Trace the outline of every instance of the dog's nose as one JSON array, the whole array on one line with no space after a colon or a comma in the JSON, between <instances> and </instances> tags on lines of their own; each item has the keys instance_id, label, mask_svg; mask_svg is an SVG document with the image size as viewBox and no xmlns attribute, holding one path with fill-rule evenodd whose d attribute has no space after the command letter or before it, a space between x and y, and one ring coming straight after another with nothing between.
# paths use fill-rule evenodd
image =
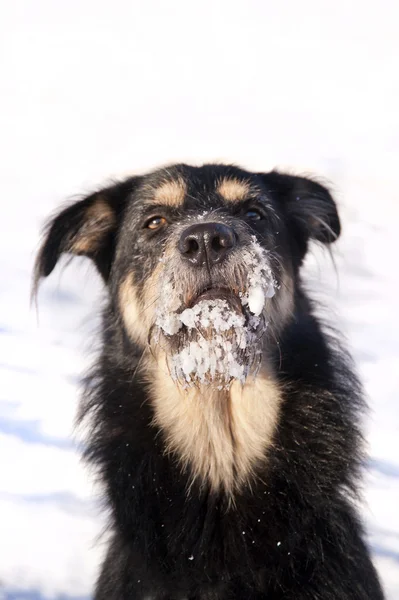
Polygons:
<instances>
[{"instance_id":1,"label":"dog's nose","mask_svg":"<svg viewBox=\"0 0 399 600\"><path fill-rule=\"evenodd\" d=\"M229 252L234 248L236 241L236 237L232 228L226 225L220 223L208 222L193 225L184 230L177 245L182 256L196 266L202 266L206 264L212 265L217 263L224 259Z\"/></svg>"}]
</instances>

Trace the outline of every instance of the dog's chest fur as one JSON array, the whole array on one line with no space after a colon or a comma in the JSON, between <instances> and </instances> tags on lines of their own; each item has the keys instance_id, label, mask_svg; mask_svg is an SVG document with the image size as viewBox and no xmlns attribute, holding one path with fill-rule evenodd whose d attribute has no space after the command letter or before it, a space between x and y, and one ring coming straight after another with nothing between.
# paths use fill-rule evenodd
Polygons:
<instances>
[{"instance_id":1,"label":"dog's chest fur","mask_svg":"<svg viewBox=\"0 0 399 600\"><path fill-rule=\"evenodd\" d=\"M192 473L192 479L207 482L214 491L222 490L230 494L241 488L243 484L249 483L255 472L256 468L264 462L277 425L281 400L281 394L276 382L265 368L254 378L242 385L238 381L233 382L229 390L219 390L205 386L192 387L184 389L171 379L165 363L152 368L151 399L155 414L154 422L161 429L167 450L177 455L183 467Z\"/></svg>"}]
</instances>

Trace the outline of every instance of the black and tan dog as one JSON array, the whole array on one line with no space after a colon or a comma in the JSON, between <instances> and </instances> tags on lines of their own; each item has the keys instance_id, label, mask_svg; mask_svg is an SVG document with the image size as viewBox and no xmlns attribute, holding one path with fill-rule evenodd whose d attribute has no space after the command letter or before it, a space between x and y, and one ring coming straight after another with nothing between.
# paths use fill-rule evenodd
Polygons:
<instances>
[{"instance_id":1,"label":"black and tan dog","mask_svg":"<svg viewBox=\"0 0 399 600\"><path fill-rule=\"evenodd\" d=\"M377 600L384 598L353 505L362 458L358 416L364 402L349 360L334 338L320 327L301 282L300 268L311 239L330 245L340 234L340 224L334 201L325 187L311 180L275 172L254 174L232 166L208 165L201 167L177 165L147 175L134 177L101 190L66 208L50 222L36 266L35 285L52 272L62 252L91 257L107 286L108 300L103 317L102 350L86 389L80 416L91 424L85 458L99 469L110 510L112 537L95 593L96 600L164 599Z\"/></svg>"}]
</instances>

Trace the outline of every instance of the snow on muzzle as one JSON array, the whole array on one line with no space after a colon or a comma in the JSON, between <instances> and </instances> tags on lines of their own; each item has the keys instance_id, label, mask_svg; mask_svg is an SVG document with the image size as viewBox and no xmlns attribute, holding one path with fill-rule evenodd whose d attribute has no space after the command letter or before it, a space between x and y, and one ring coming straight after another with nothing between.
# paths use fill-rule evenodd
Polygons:
<instances>
[{"instance_id":1,"label":"snow on muzzle","mask_svg":"<svg viewBox=\"0 0 399 600\"><path fill-rule=\"evenodd\" d=\"M168 364L172 377L185 386L192 384L211 384L220 389L229 386L234 379L244 383L250 373L256 372L260 361L261 351L261 337L268 324L266 305L268 299L272 299L278 288L269 264L267 253L253 237L251 244L240 252L240 272L241 290L233 294L234 282L227 286L216 284L200 293L189 306L182 301L186 294L181 281L171 270L165 269L159 283L159 300L156 312L157 343L162 336L169 346L166 352Z\"/></svg>"}]
</instances>

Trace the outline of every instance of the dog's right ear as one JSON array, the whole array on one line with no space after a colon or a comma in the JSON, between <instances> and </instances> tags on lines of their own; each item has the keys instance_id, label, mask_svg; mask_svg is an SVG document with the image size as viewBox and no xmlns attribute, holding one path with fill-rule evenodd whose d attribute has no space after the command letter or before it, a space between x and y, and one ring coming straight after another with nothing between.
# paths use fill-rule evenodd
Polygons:
<instances>
[{"instance_id":1,"label":"dog's right ear","mask_svg":"<svg viewBox=\"0 0 399 600\"><path fill-rule=\"evenodd\" d=\"M114 253L116 237L126 203L130 195L137 185L139 178L133 177L92 194L66 208L49 221L45 229L43 243L37 257L35 265L32 295L35 296L41 278L46 277L52 272L62 254L83 255L91 258L105 281L108 279Z\"/></svg>"}]
</instances>

